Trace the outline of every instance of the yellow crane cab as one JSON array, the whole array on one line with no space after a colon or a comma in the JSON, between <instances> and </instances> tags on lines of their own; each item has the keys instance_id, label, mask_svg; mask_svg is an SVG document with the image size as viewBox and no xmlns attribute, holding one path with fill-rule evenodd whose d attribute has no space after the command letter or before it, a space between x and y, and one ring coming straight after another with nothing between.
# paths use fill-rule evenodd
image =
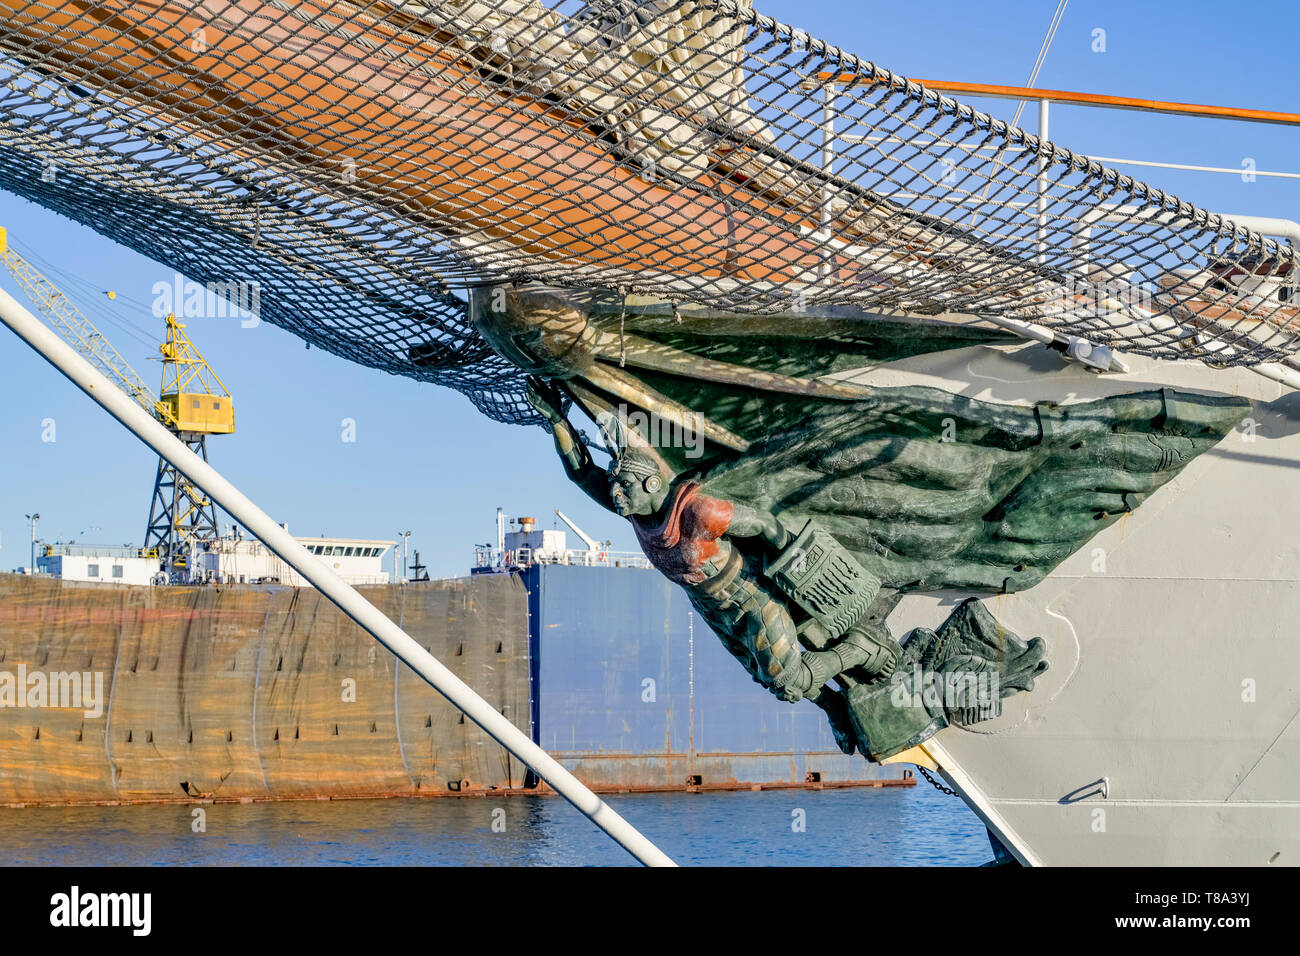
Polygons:
<instances>
[{"instance_id":1,"label":"yellow crane cab","mask_svg":"<svg viewBox=\"0 0 1300 956\"><path fill-rule=\"evenodd\" d=\"M159 402L164 417L179 431L206 434L229 434L235 431L233 402L231 396L186 335L183 326L174 314L166 316L167 338L159 347L164 363L164 379Z\"/></svg>"},{"instance_id":2,"label":"yellow crane cab","mask_svg":"<svg viewBox=\"0 0 1300 956\"><path fill-rule=\"evenodd\" d=\"M208 434L227 434L235 432L233 404L229 397L200 392L181 392L161 395L161 401L167 408L167 417L175 422L176 430Z\"/></svg>"}]
</instances>

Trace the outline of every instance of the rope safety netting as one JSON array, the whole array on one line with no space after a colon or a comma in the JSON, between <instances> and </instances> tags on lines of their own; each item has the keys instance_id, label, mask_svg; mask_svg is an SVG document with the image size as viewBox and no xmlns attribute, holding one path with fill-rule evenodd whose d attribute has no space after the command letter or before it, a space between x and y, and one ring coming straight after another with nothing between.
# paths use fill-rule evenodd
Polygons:
<instances>
[{"instance_id":1,"label":"rope safety netting","mask_svg":"<svg viewBox=\"0 0 1300 956\"><path fill-rule=\"evenodd\" d=\"M753 12L746 0L325 2L321 0L0 1L0 186L62 213L202 284L257 283L261 317L352 361L458 389L500 421L534 422L516 370L492 351L467 320L463 291L478 284L524 280L645 295L751 314L830 306L1022 320L1128 352L1226 365L1290 362L1298 347L1294 250Z\"/></svg>"}]
</instances>

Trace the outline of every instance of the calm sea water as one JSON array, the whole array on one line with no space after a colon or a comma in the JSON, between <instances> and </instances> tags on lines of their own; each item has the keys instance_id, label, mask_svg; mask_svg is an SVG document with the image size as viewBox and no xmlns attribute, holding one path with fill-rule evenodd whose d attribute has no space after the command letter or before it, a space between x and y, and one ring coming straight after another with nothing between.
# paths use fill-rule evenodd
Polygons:
<instances>
[{"instance_id":1,"label":"calm sea water","mask_svg":"<svg viewBox=\"0 0 1300 956\"><path fill-rule=\"evenodd\" d=\"M0 809L0 860L9 865L398 865L441 866L626 865L635 862L561 798L535 797L298 802L205 806L206 832L194 833L192 806L158 806ZM992 858L984 828L959 799L942 795L923 782L912 788L617 795L605 799L680 864L735 865L978 865Z\"/></svg>"}]
</instances>

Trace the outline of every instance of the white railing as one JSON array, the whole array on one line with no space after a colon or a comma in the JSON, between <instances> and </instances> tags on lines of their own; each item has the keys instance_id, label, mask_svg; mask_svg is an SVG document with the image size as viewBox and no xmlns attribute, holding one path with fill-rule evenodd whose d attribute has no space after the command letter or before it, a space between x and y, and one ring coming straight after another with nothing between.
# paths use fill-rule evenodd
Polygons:
<instances>
[{"instance_id":1,"label":"white railing","mask_svg":"<svg viewBox=\"0 0 1300 956\"><path fill-rule=\"evenodd\" d=\"M127 546L110 546L55 542L39 545L42 557L71 556L111 558L158 558L156 549L144 549Z\"/></svg>"},{"instance_id":2,"label":"white railing","mask_svg":"<svg viewBox=\"0 0 1300 956\"><path fill-rule=\"evenodd\" d=\"M542 551L526 547L513 550L477 547L475 551L475 569L504 571L515 568L525 568L535 565L555 565L570 566L647 569L651 567L649 560L640 552L604 550L568 549L561 551Z\"/></svg>"}]
</instances>

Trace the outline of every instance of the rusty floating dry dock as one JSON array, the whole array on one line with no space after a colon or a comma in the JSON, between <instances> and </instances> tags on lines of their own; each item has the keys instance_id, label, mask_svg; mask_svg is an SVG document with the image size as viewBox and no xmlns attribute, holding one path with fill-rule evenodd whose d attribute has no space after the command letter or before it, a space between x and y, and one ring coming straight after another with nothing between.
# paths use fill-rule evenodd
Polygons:
<instances>
[{"instance_id":1,"label":"rusty floating dry dock","mask_svg":"<svg viewBox=\"0 0 1300 956\"><path fill-rule=\"evenodd\" d=\"M525 768L313 590L271 586L156 588L63 582L53 577L0 574L0 674L101 674L102 714L71 706L0 706L0 807L403 797L511 797L542 792ZM710 632L690 620L684 596L649 570L536 566L522 572L365 589L365 595L599 793L614 793L895 786L915 783L896 768L881 768L837 753L815 707L785 708L759 688L734 680L734 664Z\"/></svg>"}]
</instances>

